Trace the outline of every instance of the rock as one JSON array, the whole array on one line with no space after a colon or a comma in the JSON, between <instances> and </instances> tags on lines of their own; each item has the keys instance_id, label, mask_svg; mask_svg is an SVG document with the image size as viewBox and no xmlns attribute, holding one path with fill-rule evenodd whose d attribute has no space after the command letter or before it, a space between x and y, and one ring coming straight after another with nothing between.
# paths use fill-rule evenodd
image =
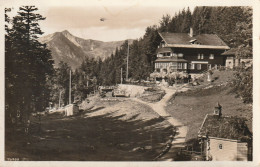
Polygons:
<instances>
[{"instance_id":1,"label":"rock","mask_svg":"<svg viewBox=\"0 0 260 167\"><path fill-rule=\"evenodd\" d=\"M119 144L120 147L126 147L130 145L126 143L124 144Z\"/></svg>"},{"instance_id":2,"label":"rock","mask_svg":"<svg viewBox=\"0 0 260 167\"><path fill-rule=\"evenodd\" d=\"M137 147L133 149L131 150L133 151L143 151L145 149L142 147Z\"/></svg>"},{"instance_id":3,"label":"rock","mask_svg":"<svg viewBox=\"0 0 260 167\"><path fill-rule=\"evenodd\" d=\"M132 151L137 151L141 148L139 147L135 147L137 148L132 149Z\"/></svg>"},{"instance_id":4,"label":"rock","mask_svg":"<svg viewBox=\"0 0 260 167\"><path fill-rule=\"evenodd\" d=\"M145 146L144 149L148 150L152 149L152 146Z\"/></svg>"}]
</instances>

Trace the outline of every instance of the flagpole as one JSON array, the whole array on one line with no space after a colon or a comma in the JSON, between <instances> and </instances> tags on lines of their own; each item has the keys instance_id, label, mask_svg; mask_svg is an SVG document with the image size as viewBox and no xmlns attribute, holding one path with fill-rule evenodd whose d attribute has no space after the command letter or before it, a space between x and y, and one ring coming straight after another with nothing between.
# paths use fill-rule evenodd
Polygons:
<instances>
[{"instance_id":1,"label":"flagpole","mask_svg":"<svg viewBox=\"0 0 260 167\"><path fill-rule=\"evenodd\" d=\"M71 69L70 71L70 77L69 90L69 104L71 104Z\"/></svg>"},{"instance_id":2,"label":"flagpole","mask_svg":"<svg viewBox=\"0 0 260 167\"><path fill-rule=\"evenodd\" d=\"M128 81L128 70L129 56L129 42L128 40L128 44L127 57L127 63L126 76L126 81Z\"/></svg>"},{"instance_id":3,"label":"flagpole","mask_svg":"<svg viewBox=\"0 0 260 167\"><path fill-rule=\"evenodd\" d=\"M61 94L62 92L60 90L59 97L59 109L61 106Z\"/></svg>"},{"instance_id":4,"label":"flagpole","mask_svg":"<svg viewBox=\"0 0 260 167\"><path fill-rule=\"evenodd\" d=\"M122 72L122 67L121 69L121 85L123 81Z\"/></svg>"}]
</instances>

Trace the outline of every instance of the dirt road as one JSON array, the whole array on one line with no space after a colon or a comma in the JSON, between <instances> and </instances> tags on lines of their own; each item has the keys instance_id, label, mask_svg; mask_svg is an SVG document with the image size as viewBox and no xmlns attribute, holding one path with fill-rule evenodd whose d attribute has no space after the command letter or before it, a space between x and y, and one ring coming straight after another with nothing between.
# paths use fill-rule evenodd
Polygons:
<instances>
[{"instance_id":1,"label":"dirt road","mask_svg":"<svg viewBox=\"0 0 260 167\"><path fill-rule=\"evenodd\" d=\"M149 106L157 113L164 118L172 125L175 127L177 127L177 133L174 137L173 141L172 142L172 146L168 153L166 154L158 160L167 160L171 161L174 160L173 158L176 153L176 151L183 147L184 147L185 140L187 133L188 128L184 125L178 120L174 118L168 113L166 111L164 107L167 105L167 101L178 91L184 91L188 89L186 88L181 87L175 88L170 88L162 87L162 89L164 89L166 93L164 97L158 102L154 103L148 103L136 98L134 98L132 99L136 101L145 104Z\"/></svg>"}]
</instances>

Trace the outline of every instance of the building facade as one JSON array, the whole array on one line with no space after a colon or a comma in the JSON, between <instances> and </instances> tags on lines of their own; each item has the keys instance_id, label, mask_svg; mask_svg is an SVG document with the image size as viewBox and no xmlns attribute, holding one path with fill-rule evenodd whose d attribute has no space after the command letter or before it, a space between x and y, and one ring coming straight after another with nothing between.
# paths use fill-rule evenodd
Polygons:
<instances>
[{"instance_id":1,"label":"building facade","mask_svg":"<svg viewBox=\"0 0 260 167\"><path fill-rule=\"evenodd\" d=\"M225 56L221 55L224 52L230 48L216 35L212 34L202 34L194 36L191 28L190 34L182 33L170 33L164 32L159 34L162 40L157 50L157 58L155 61L155 72L161 72L170 73L176 71L181 71L185 72L189 74L195 73L199 73L212 68L218 68L225 65Z\"/></svg>"},{"instance_id":2,"label":"building facade","mask_svg":"<svg viewBox=\"0 0 260 167\"><path fill-rule=\"evenodd\" d=\"M206 158L207 160L218 161L248 161L248 151L249 153L248 147L248 143L239 141L240 140L234 140L222 138L218 138L210 137L206 140L204 147L205 145L205 152Z\"/></svg>"},{"instance_id":3,"label":"building facade","mask_svg":"<svg viewBox=\"0 0 260 167\"><path fill-rule=\"evenodd\" d=\"M236 59L236 49L233 48L221 54L224 56L225 56L226 60L225 65L226 63L226 67L232 69L237 66L238 66L239 62L238 63L238 59Z\"/></svg>"},{"instance_id":4,"label":"building facade","mask_svg":"<svg viewBox=\"0 0 260 167\"><path fill-rule=\"evenodd\" d=\"M235 48L233 48L221 54L224 56L225 56L226 62L226 64L225 62L227 68L233 69L234 67L238 67L240 66L244 68L246 68L252 66L253 63L252 54L251 57L242 57L238 56L238 54L239 50Z\"/></svg>"},{"instance_id":5,"label":"building facade","mask_svg":"<svg viewBox=\"0 0 260 167\"><path fill-rule=\"evenodd\" d=\"M207 114L204 119L204 120L198 133L198 137L200 138L200 142L202 150L201 150L206 158L206 160L219 161L247 161L252 160L252 135L247 126L245 122L242 118L236 117L222 116L221 110L214 110L214 114Z\"/></svg>"}]
</instances>

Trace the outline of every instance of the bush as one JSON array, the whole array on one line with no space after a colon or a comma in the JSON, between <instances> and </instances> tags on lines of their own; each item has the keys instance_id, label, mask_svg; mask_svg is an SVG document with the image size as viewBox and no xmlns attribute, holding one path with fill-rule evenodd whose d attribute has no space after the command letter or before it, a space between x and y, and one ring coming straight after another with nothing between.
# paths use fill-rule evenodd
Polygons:
<instances>
[{"instance_id":1,"label":"bush","mask_svg":"<svg viewBox=\"0 0 260 167\"><path fill-rule=\"evenodd\" d=\"M240 68L236 69L235 77L233 81L234 88L233 86L232 92L235 92L238 96L242 97L243 101L246 103L252 103L253 101L252 93L253 85L253 80L252 65L251 67L244 69L246 68Z\"/></svg>"},{"instance_id":2,"label":"bush","mask_svg":"<svg viewBox=\"0 0 260 167\"><path fill-rule=\"evenodd\" d=\"M154 87L148 87L150 88L146 88L145 91L152 92L158 91L158 88Z\"/></svg>"},{"instance_id":3,"label":"bush","mask_svg":"<svg viewBox=\"0 0 260 167\"><path fill-rule=\"evenodd\" d=\"M212 72L214 71L210 70L207 72L211 75L214 73Z\"/></svg>"},{"instance_id":4,"label":"bush","mask_svg":"<svg viewBox=\"0 0 260 167\"><path fill-rule=\"evenodd\" d=\"M169 85L172 85L176 83L183 83L187 80L188 76L188 74L184 72L180 72L176 71L178 72L174 72L167 74L168 81Z\"/></svg>"}]
</instances>

